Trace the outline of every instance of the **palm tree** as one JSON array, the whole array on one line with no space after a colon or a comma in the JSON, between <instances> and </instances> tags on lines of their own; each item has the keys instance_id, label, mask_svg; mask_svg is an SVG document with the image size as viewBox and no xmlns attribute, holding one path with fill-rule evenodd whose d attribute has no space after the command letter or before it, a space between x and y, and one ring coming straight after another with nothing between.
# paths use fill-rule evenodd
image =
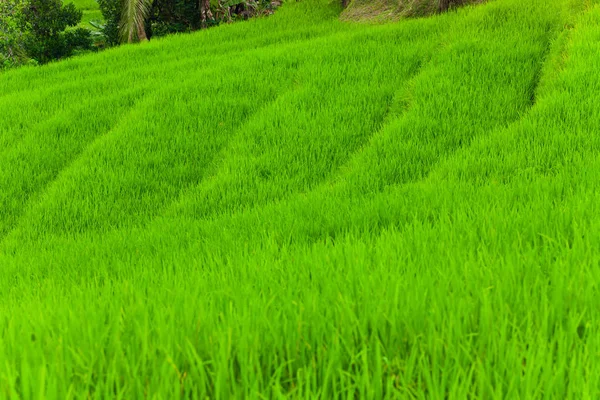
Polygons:
<instances>
[{"instance_id":1,"label":"palm tree","mask_svg":"<svg viewBox=\"0 0 600 400\"><path fill-rule=\"evenodd\" d=\"M123 0L122 13L120 27L121 40L131 43L135 40L136 34L139 41L146 41L148 40L145 29L145 23L150 13L153 2L153 0Z\"/></svg>"}]
</instances>

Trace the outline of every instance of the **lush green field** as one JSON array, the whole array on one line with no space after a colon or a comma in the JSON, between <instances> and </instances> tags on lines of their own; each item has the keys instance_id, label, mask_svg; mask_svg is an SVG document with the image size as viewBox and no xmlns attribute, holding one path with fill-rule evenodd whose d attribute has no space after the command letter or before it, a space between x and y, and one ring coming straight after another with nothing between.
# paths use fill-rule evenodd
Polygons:
<instances>
[{"instance_id":1,"label":"lush green field","mask_svg":"<svg viewBox=\"0 0 600 400\"><path fill-rule=\"evenodd\" d=\"M286 4L275 16L108 51L38 68L25 68L0 75L0 398L276 398L503 398L596 399L600 391L600 3L589 0L500 0L441 16L374 27L338 22L339 8L319 0L305 0Z\"/></svg>"},{"instance_id":2,"label":"lush green field","mask_svg":"<svg viewBox=\"0 0 600 400\"><path fill-rule=\"evenodd\" d=\"M89 24L90 21L103 21L103 16L99 9L99 6L96 0L64 0L64 3L73 3L79 9L83 12L83 17L80 26L87 28L92 28Z\"/></svg>"}]
</instances>

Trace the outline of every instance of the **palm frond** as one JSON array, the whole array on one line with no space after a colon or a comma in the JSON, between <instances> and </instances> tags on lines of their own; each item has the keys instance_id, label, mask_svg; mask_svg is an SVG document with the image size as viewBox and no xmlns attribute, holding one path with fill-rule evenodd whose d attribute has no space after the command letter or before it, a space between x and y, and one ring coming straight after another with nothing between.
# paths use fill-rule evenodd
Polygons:
<instances>
[{"instance_id":1,"label":"palm frond","mask_svg":"<svg viewBox=\"0 0 600 400\"><path fill-rule=\"evenodd\" d=\"M153 0L121 0L123 1L120 27L121 41L133 42L136 37L140 40L145 40L145 22L149 15L152 6Z\"/></svg>"}]
</instances>

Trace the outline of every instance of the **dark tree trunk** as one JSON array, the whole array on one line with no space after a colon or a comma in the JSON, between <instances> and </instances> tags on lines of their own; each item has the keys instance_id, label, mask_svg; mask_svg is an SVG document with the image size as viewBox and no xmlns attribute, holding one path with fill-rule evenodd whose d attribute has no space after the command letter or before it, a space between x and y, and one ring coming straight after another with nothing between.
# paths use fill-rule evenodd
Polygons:
<instances>
[{"instance_id":1,"label":"dark tree trunk","mask_svg":"<svg viewBox=\"0 0 600 400\"><path fill-rule=\"evenodd\" d=\"M199 0L200 20L202 28L207 26L207 21L213 19L213 15L210 9L210 0Z\"/></svg>"},{"instance_id":2,"label":"dark tree trunk","mask_svg":"<svg viewBox=\"0 0 600 400\"><path fill-rule=\"evenodd\" d=\"M141 41L147 41L148 39L146 34L144 25L142 24L141 24L137 26L138 40Z\"/></svg>"}]
</instances>

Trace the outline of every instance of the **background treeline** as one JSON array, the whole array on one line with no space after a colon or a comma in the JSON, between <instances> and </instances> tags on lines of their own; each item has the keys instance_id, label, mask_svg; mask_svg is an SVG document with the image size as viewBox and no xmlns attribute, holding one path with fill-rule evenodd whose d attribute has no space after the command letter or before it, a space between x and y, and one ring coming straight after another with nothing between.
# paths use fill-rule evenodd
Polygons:
<instances>
[{"instance_id":1,"label":"background treeline","mask_svg":"<svg viewBox=\"0 0 600 400\"><path fill-rule=\"evenodd\" d=\"M278 0L220 0L216 1L202 0L97 0L105 20L104 24L100 27L105 37L107 45L111 46L126 41L145 40L153 36L163 36L170 33L189 32L223 23L248 18L253 16L270 14L282 3Z\"/></svg>"},{"instance_id":2,"label":"background treeline","mask_svg":"<svg viewBox=\"0 0 600 400\"><path fill-rule=\"evenodd\" d=\"M223 23L272 13L280 5L282 0L96 0L103 17L104 21L90 21L89 29L81 26L82 13L73 3L63 4L63 0L0 0L0 70L24 64L41 64L60 59L79 53L117 45L124 42L144 41L154 36L162 36L173 33L189 32ZM342 15L343 19L357 20L366 19L390 19L428 15L437 12L442 12L459 5L482 2L484 0L340 0L346 9Z\"/></svg>"},{"instance_id":3,"label":"background treeline","mask_svg":"<svg viewBox=\"0 0 600 400\"><path fill-rule=\"evenodd\" d=\"M0 0L0 70L26 64L41 64L60 59L79 53L117 45L123 42L143 41L155 36L161 36L178 32L188 32L220 24L259 15L268 15L281 4L279 0L178 0L96 0L102 13L104 21L91 21L89 28L80 27L82 13L73 3L63 4L63 0Z\"/></svg>"}]
</instances>

